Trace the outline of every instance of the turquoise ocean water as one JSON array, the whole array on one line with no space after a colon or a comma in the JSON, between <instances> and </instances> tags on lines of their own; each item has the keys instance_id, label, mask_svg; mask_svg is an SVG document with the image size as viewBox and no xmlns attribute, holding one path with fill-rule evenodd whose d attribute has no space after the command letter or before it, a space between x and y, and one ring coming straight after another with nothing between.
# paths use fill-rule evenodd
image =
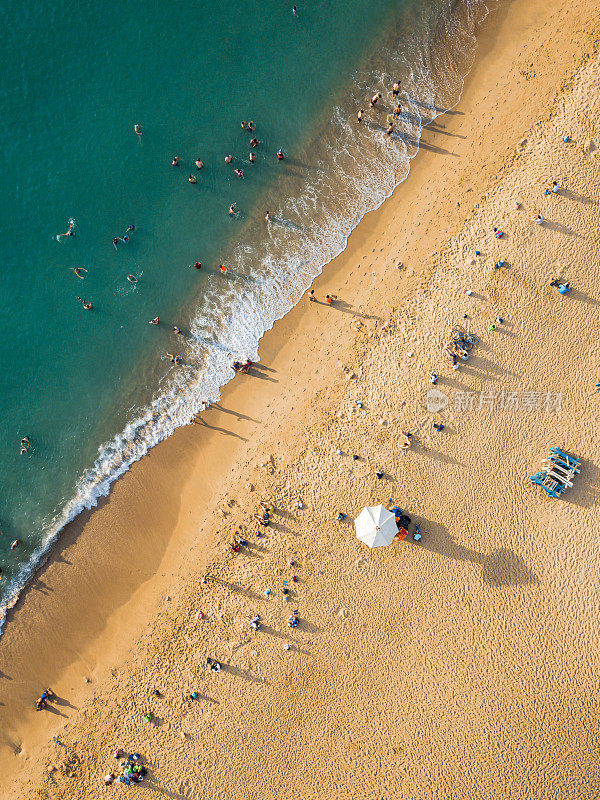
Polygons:
<instances>
[{"instance_id":1,"label":"turquoise ocean water","mask_svg":"<svg viewBox=\"0 0 600 800\"><path fill-rule=\"evenodd\" d=\"M104 0L81 4L41 0L9 0L2 7L0 137L4 163L0 216L2 251L0 389L0 565L3 571L2 607L7 608L65 523L107 491L112 481L177 426L188 423L203 399L216 400L221 386L233 377L232 359L257 358L260 336L294 304L326 263L343 249L350 231L406 177L424 125L457 100L474 46L474 22L486 12L482 0L300 0L296 17L291 3L268 0L146 2ZM396 78L403 82L402 113L393 138L384 134L390 87ZM382 107L359 127L353 119L377 89L383 92ZM248 161L250 135L239 127L241 119L256 122L256 163ZM75 235L56 240L73 218ZM184 364L174 367L164 353L180 354ZM134 224L128 243L111 244ZM20 438L30 439L29 453L20 456ZM94 309L85 311L76 296L92 301ZM83 281L73 273L74 266L87 269ZM231 202L237 202L238 217L227 214ZM206 166L198 173L193 161L199 156ZM281 163L275 156L280 146L288 157ZM174 154L182 157L181 167L170 166ZM187 176L197 171L198 184L188 184ZM159 314L159 327L147 322Z\"/></svg>"}]
</instances>

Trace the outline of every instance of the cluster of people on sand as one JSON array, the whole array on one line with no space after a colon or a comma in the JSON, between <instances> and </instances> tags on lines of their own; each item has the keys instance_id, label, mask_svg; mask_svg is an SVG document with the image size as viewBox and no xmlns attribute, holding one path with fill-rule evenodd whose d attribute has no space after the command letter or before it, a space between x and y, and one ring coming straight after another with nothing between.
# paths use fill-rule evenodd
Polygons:
<instances>
[{"instance_id":1,"label":"cluster of people on sand","mask_svg":"<svg viewBox=\"0 0 600 800\"><path fill-rule=\"evenodd\" d=\"M128 755L119 748L112 754L119 762L118 768L106 774L104 778L105 785L110 785L117 781L127 785L131 785L142 782L147 774L147 769L141 762L141 755L136 753Z\"/></svg>"},{"instance_id":2,"label":"cluster of people on sand","mask_svg":"<svg viewBox=\"0 0 600 800\"><path fill-rule=\"evenodd\" d=\"M241 372L247 374L251 367L253 362L249 359L246 359L246 362L234 361L232 365L234 370L237 372Z\"/></svg>"},{"instance_id":3,"label":"cluster of people on sand","mask_svg":"<svg viewBox=\"0 0 600 800\"><path fill-rule=\"evenodd\" d=\"M41 695L38 699L35 704L36 711L44 710L48 705L48 701L55 699L55 694L49 687L43 691Z\"/></svg>"}]
</instances>

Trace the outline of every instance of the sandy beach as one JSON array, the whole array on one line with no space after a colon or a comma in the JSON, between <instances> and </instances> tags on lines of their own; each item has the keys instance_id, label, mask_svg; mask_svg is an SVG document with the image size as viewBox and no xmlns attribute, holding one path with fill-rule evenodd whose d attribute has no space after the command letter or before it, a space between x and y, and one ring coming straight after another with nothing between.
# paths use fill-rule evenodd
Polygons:
<instances>
[{"instance_id":1,"label":"sandy beach","mask_svg":"<svg viewBox=\"0 0 600 800\"><path fill-rule=\"evenodd\" d=\"M480 31L477 56L459 105L427 128L409 177L383 207L362 220L344 252L313 285L319 303L304 301L264 336L260 364L225 388L221 402L151 452L114 486L109 498L68 527L51 559L11 613L0 640L0 787L4 798L98 798L122 792L121 785L105 787L103 777L117 766L112 751L140 752L149 773L133 791L141 798L440 798L597 798L600 565L595 535L600 527L597 408L600 285L598 256L600 70L598 25L589 1L513 0L492 11ZM352 522L362 507L394 500L419 526L423 536L372 551L356 540ZM550 499L529 481L553 445L580 456L581 474L563 499ZM457 324L480 339L468 360L453 371L443 350ZM436 413L427 409L431 372L448 404ZM32 704L48 684L58 697L49 710L36 714ZM262 501L276 508L267 529L255 520ZM564 297L549 282L558 277L572 286ZM230 546L236 535L250 543L236 554ZM218 675L206 668L207 656L220 660ZM411 449L401 450L402 431L412 435ZM262 618L258 633L248 623L255 613ZM561 190L543 195L556 179ZM286 623L297 609L298 628Z\"/></svg>"}]
</instances>

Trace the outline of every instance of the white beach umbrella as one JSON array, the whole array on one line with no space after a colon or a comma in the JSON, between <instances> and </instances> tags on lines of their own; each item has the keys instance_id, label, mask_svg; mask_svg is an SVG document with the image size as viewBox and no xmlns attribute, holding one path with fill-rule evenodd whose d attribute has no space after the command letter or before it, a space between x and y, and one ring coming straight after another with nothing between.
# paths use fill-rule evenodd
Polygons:
<instances>
[{"instance_id":1,"label":"white beach umbrella","mask_svg":"<svg viewBox=\"0 0 600 800\"><path fill-rule=\"evenodd\" d=\"M382 546L387 546L391 543L398 532L394 513L386 509L383 505L373 507L366 507L355 520L355 526L357 534L357 538L371 548Z\"/></svg>"}]
</instances>

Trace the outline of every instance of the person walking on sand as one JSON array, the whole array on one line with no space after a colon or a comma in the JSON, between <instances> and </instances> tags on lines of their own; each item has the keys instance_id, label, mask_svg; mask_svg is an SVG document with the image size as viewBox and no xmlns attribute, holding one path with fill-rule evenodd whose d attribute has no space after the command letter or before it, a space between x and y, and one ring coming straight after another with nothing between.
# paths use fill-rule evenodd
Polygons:
<instances>
[{"instance_id":1,"label":"person walking on sand","mask_svg":"<svg viewBox=\"0 0 600 800\"><path fill-rule=\"evenodd\" d=\"M315 302L316 300L314 289L311 289L308 295L308 298L309 302Z\"/></svg>"},{"instance_id":2,"label":"person walking on sand","mask_svg":"<svg viewBox=\"0 0 600 800\"><path fill-rule=\"evenodd\" d=\"M333 301L333 297L329 294L327 294L325 300L328 305L333 305L334 299Z\"/></svg>"},{"instance_id":3,"label":"person walking on sand","mask_svg":"<svg viewBox=\"0 0 600 800\"><path fill-rule=\"evenodd\" d=\"M538 225L542 225L544 221L544 219L541 213L539 211L536 217L532 219L532 222Z\"/></svg>"}]
</instances>

